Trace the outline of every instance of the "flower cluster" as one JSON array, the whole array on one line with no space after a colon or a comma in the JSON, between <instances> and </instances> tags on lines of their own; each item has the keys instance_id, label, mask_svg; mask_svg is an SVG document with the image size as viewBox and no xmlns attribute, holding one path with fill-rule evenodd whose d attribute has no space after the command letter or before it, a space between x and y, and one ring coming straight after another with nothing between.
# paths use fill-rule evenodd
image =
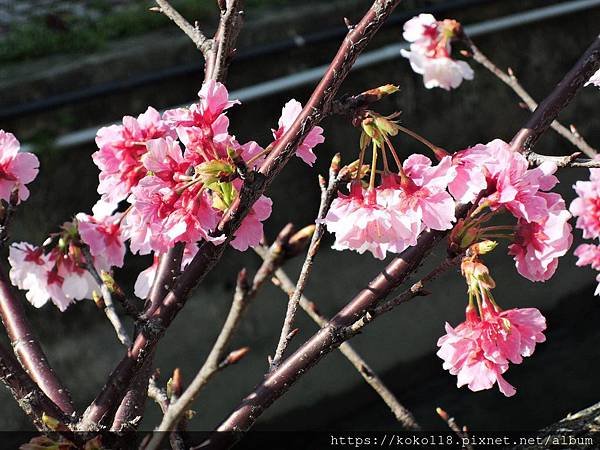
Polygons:
<instances>
[{"instance_id":1,"label":"flower cluster","mask_svg":"<svg viewBox=\"0 0 600 450\"><path fill-rule=\"evenodd\" d=\"M437 344L440 348L437 354L444 361L443 368L457 377L457 387L467 385L470 390L478 391L492 388L497 383L499 390L507 397L514 395L516 391L514 387L504 379L504 374L508 369L510 363L519 364L527 357L532 355L537 344L546 341L543 332L546 328L546 320L536 308L530 308L502 310L496 303L491 293L494 284L486 267L476 258L463 260L463 272L469 286L469 304L466 310L466 321L453 328L446 322L446 334L439 339Z\"/></svg>"},{"instance_id":2,"label":"flower cluster","mask_svg":"<svg viewBox=\"0 0 600 450\"><path fill-rule=\"evenodd\" d=\"M448 90L456 88L461 84L463 79L470 80L474 77L473 71L467 62L452 58L451 42L462 33L460 24L456 21L447 19L439 22L430 14L420 14L404 24L403 38L411 43L409 51L401 50L402 55L409 60L412 68L415 72L422 75L425 87L430 88L438 87Z\"/></svg>"},{"instance_id":3,"label":"flower cluster","mask_svg":"<svg viewBox=\"0 0 600 450\"><path fill-rule=\"evenodd\" d=\"M11 267L9 274L11 282L20 289L26 290L26 299L38 309L50 301L62 311L75 301L92 297L94 290L99 290L95 280L87 269L88 264L92 263L98 272L109 270L110 266L103 255L97 255L89 263L82 251L77 230L76 223L65 223L62 228L61 232L51 236L46 245L39 247L23 242L10 244L8 259Z\"/></svg>"},{"instance_id":4,"label":"flower cluster","mask_svg":"<svg viewBox=\"0 0 600 450\"><path fill-rule=\"evenodd\" d=\"M26 185L35 179L39 171L39 162L37 158L34 154L26 152L19 152L20 146L19 142L13 134L0 129L0 199L4 200L8 202L13 201L16 203L27 200L29 196L29 191Z\"/></svg>"},{"instance_id":5,"label":"flower cluster","mask_svg":"<svg viewBox=\"0 0 600 450\"><path fill-rule=\"evenodd\" d=\"M582 230L583 239L600 239L600 169L590 169L590 176L588 181L577 181L574 186L577 196L570 205L570 210L573 216L577 217L576 227ZM580 244L573 253L578 257L577 266L583 266L589 265L595 270L600 272L600 245L593 243ZM600 284L595 292L595 295L600 295ZM600 282L600 273L596 276L596 280Z\"/></svg>"},{"instance_id":6,"label":"flower cluster","mask_svg":"<svg viewBox=\"0 0 600 450\"><path fill-rule=\"evenodd\" d=\"M218 224L236 199L242 185L236 169L241 165L251 169L257 168L270 150L292 125L302 110L301 104L293 99L284 106L277 130L273 130L274 142L264 149L255 142L240 144L230 132L226 110L239 102L230 100L227 90L222 84L210 81L203 85L197 102L186 108L177 108L160 113L151 107L137 117L125 116L120 124L101 128L95 137L99 150L93 154L93 160L100 169L98 192L101 198L92 209L93 215L78 213L73 222L64 224L60 233L52 236L48 245L37 247L23 242L11 247L11 281L20 288L28 291L27 298L36 306L41 306L51 299L62 311L75 300L91 297L96 283L86 269L90 263L82 255L83 250L88 251L98 272L123 266L127 240L132 253L153 254L155 262L178 242L186 245L183 266L187 265L196 253L198 242L204 240L220 246L227 238L218 232ZM0 169L3 175L0 180L0 193L6 201L14 190L21 201L29 195L25 184L33 180L37 172L37 159L31 154L16 154L19 146L13 135L1 131L0 136ZM268 197L261 196L244 219L229 244L240 252L258 244L263 234L263 222L271 215L272 203ZM324 141L321 127L315 127L298 147L297 155L311 166L316 159L313 148ZM148 293L157 268L155 264L139 274L135 289L136 295L144 299ZM119 211L120 203L126 200L130 204L124 211Z\"/></svg>"},{"instance_id":7,"label":"flower cluster","mask_svg":"<svg viewBox=\"0 0 600 450\"><path fill-rule=\"evenodd\" d=\"M324 222L328 230L336 235L333 248L338 250L349 249L362 253L369 250L376 258L383 259L388 252L399 253L410 246L414 246L420 233L427 229L442 230L450 229L455 219L455 203L446 188L456 175L450 156L443 156L437 165L433 165L430 159L422 155L414 154L401 163L398 156L387 135L395 132L395 124L387 118L376 116L374 121L368 119L363 123L364 135L359 165L348 195L340 194L333 202ZM370 169L371 175L368 186L364 187L360 179L367 139L373 144L373 161ZM380 148L383 152L384 168L380 183L376 185L377 161ZM386 151L390 151L396 161L398 172L391 172L387 162Z\"/></svg>"},{"instance_id":8,"label":"flower cluster","mask_svg":"<svg viewBox=\"0 0 600 450\"><path fill-rule=\"evenodd\" d=\"M520 154L512 151L507 143L497 139L485 145L481 144L458 152L453 155L457 176L449 185L449 190L457 200L463 203L476 201L480 197L475 211L453 231L454 239L463 248L482 238L502 238L512 241L508 251L514 258L518 272L530 281L545 281L551 278L558 266L558 258L566 254L572 243L571 227L568 221L571 217L560 194L547 192L559 182L555 176L556 166L549 162L529 170L527 159ZM501 211L508 211L517 221L516 226L482 226ZM501 233L509 230L509 234Z\"/></svg>"}]
</instances>

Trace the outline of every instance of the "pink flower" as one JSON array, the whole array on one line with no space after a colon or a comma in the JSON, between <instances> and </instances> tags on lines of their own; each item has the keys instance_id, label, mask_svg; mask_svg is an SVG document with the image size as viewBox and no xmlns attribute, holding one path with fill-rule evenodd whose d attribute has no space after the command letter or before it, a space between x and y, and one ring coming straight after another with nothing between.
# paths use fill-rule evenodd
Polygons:
<instances>
[{"instance_id":1,"label":"pink flower","mask_svg":"<svg viewBox=\"0 0 600 450\"><path fill-rule=\"evenodd\" d=\"M101 203L112 205L112 211L116 208L117 204L128 196L132 188L146 175L147 169L141 164L141 157L147 152L146 143L151 140L174 134L166 122L161 119L159 112L150 106L146 112L136 118L129 116L124 116L122 125L113 125L101 128L97 133L96 142L99 150L92 155L93 160L100 170L98 193L102 195ZM110 207L103 205L104 209L110 211Z\"/></svg>"},{"instance_id":2,"label":"pink flower","mask_svg":"<svg viewBox=\"0 0 600 450\"><path fill-rule=\"evenodd\" d=\"M262 195L254 204L249 214L243 220L240 226L235 233L235 237L229 244L237 250L244 251L251 247L257 246L260 242L263 236L263 221L267 219L271 214L272 208L272 200Z\"/></svg>"},{"instance_id":3,"label":"pink flower","mask_svg":"<svg viewBox=\"0 0 600 450\"><path fill-rule=\"evenodd\" d=\"M356 184L351 187L351 192L348 196L341 194L334 200L328 213L323 221L330 232L335 234L335 242L332 248L338 250L351 249L361 254L369 250L377 259L384 259L387 252L396 240L396 236L390 215L390 210L377 202L377 195L375 191L367 192Z\"/></svg>"},{"instance_id":4,"label":"pink flower","mask_svg":"<svg viewBox=\"0 0 600 450\"><path fill-rule=\"evenodd\" d=\"M432 58L425 55L417 51L411 51L401 50L401 54L409 60L411 67L415 73L423 75L424 86L428 89L438 87L448 91L456 88L461 85L463 80L472 80L474 77L474 72L467 62L460 60L455 60L449 57L444 56Z\"/></svg>"},{"instance_id":5,"label":"pink flower","mask_svg":"<svg viewBox=\"0 0 600 450\"><path fill-rule=\"evenodd\" d=\"M483 168L490 155L479 150L480 145L456 152L452 156L452 162L456 171L456 177L448 184L448 189L457 202L465 204L474 202L480 192L487 188L487 182L485 173Z\"/></svg>"},{"instance_id":6,"label":"pink flower","mask_svg":"<svg viewBox=\"0 0 600 450\"><path fill-rule=\"evenodd\" d=\"M439 339L437 344L440 349L436 354L445 361L442 367L457 377L457 388L466 385L473 391L489 389L496 383L502 393L508 397L514 395L517 391L502 377L509 367L509 363L520 364L523 358L533 355L536 344L546 340L543 332L546 328L545 319L536 308L514 309L501 311L489 303L484 297L482 304L482 317L478 317L474 309L467 308L466 321L453 328L446 323L446 334Z\"/></svg>"},{"instance_id":7,"label":"pink flower","mask_svg":"<svg viewBox=\"0 0 600 450\"><path fill-rule=\"evenodd\" d=\"M450 20L438 21L430 14L421 14L405 22L403 37L411 43L409 51L402 49L400 54L409 60L412 69L417 73L423 75L424 86L429 89L439 87L448 90L458 87L464 80L472 80L475 74L466 61L456 60L451 57L451 41L455 36L460 26L457 21Z\"/></svg>"},{"instance_id":8,"label":"pink flower","mask_svg":"<svg viewBox=\"0 0 600 450\"><path fill-rule=\"evenodd\" d=\"M584 238L595 238L600 237L600 169L590 169L590 181L576 181L574 188L578 196L572 202L569 208L573 216L577 217L576 227L582 230Z\"/></svg>"},{"instance_id":9,"label":"pink flower","mask_svg":"<svg viewBox=\"0 0 600 450\"><path fill-rule=\"evenodd\" d=\"M120 227L120 223L122 218L122 214L118 213L111 216L103 217L96 217L88 215L84 213L78 213L76 217L78 225L78 230L82 241L89 246L90 252L94 257L102 257L107 265L114 267L122 267L126 250Z\"/></svg>"},{"instance_id":10,"label":"pink flower","mask_svg":"<svg viewBox=\"0 0 600 450\"><path fill-rule=\"evenodd\" d=\"M133 207L124 220L123 227L126 237L130 239L131 251L143 254L152 251L164 253L177 242L195 242L201 239L214 240L208 235L217 225L219 218L219 211L213 209L211 196L199 181L193 181L188 171L194 168L189 151L185 158L178 142L169 138L153 140L148 143L148 152L142 159L144 167L150 174L142 179L132 189L132 194L128 200Z\"/></svg>"},{"instance_id":11,"label":"pink flower","mask_svg":"<svg viewBox=\"0 0 600 450\"><path fill-rule=\"evenodd\" d=\"M585 86L592 84L598 87L600 87L600 70L599 70L595 72L585 84Z\"/></svg>"},{"instance_id":12,"label":"pink flower","mask_svg":"<svg viewBox=\"0 0 600 450\"><path fill-rule=\"evenodd\" d=\"M26 152L19 152L20 144L16 137L11 133L0 130L0 198L6 201L10 201L11 193L16 187L17 191L17 204L28 199L29 195L29 190L25 185L33 181L36 177L39 171L39 163L38 159L34 154Z\"/></svg>"},{"instance_id":13,"label":"pink flower","mask_svg":"<svg viewBox=\"0 0 600 450\"><path fill-rule=\"evenodd\" d=\"M545 201L547 216L534 222L528 222L523 219L518 219L515 243L509 246L509 254L513 255L515 260L517 269L520 274L531 281L546 281L552 277L558 265L558 258L566 254L572 243L571 227L568 222L570 215L566 209L564 201L559 194L538 192L537 196Z\"/></svg>"},{"instance_id":14,"label":"pink flower","mask_svg":"<svg viewBox=\"0 0 600 450\"><path fill-rule=\"evenodd\" d=\"M316 125L307 135L298 147L295 154L311 167L316 160L316 156L313 152L314 147L324 142L323 129ZM282 114L278 122L278 130L273 130L273 134L275 141L281 138L290 127L302 111L302 107L301 103L294 99L292 99L286 103L282 110Z\"/></svg>"},{"instance_id":15,"label":"pink flower","mask_svg":"<svg viewBox=\"0 0 600 450\"><path fill-rule=\"evenodd\" d=\"M457 176L450 157L444 157L436 166L432 166L431 160L423 155L413 154L406 159L403 164L403 169L409 180L401 180L402 189L398 190L398 195L396 203L390 206L396 207L403 211L413 211L422 220L424 227L437 230L444 230L452 228L452 224L455 220L455 203L451 196L446 190L449 184Z\"/></svg>"},{"instance_id":16,"label":"pink flower","mask_svg":"<svg viewBox=\"0 0 600 450\"><path fill-rule=\"evenodd\" d=\"M600 270L600 246L593 244L581 244L574 250L574 255L578 257L578 261L576 263L577 266L584 266L589 265L596 270Z\"/></svg>"},{"instance_id":17,"label":"pink flower","mask_svg":"<svg viewBox=\"0 0 600 450\"><path fill-rule=\"evenodd\" d=\"M522 218L529 222L541 219L547 215L545 199L537 192L550 190L557 184L558 180L553 174L557 169L555 163L547 162L533 169L528 169L528 162L524 156L511 150L509 145L500 139L496 139L486 144L479 144L469 149L460 152L457 169L462 179L477 179L473 189L461 190L457 183L451 184L450 189L457 196L462 196L473 199L481 186L480 179L475 174L477 165L486 177L486 187L492 192L480 201L487 203L493 211L505 206L517 219Z\"/></svg>"},{"instance_id":18,"label":"pink flower","mask_svg":"<svg viewBox=\"0 0 600 450\"><path fill-rule=\"evenodd\" d=\"M35 307L40 308L50 300L58 307L61 312L76 300L91 298L93 290L97 289L96 283L90 274L81 267L81 261L76 261L76 257L70 250L66 253L56 248L49 253L44 254L42 249L26 243L14 243L9 250L9 261L11 268L9 275L12 283L19 288L27 291L26 297ZM99 259L94 262L100 271L108 269Z\"/></svg>"}]
</instances>

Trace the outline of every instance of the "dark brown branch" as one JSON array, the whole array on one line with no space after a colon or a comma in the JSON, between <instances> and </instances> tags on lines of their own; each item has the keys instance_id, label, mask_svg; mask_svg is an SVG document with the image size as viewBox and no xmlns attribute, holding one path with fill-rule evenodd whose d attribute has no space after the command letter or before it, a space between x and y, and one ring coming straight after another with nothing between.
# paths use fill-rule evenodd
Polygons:
<instances>
[{"instance_id":1,"label":"dark brown branch","mask_svg":"<svg viewBox=\"0 0 600 450\"><path fill-rule=\"evenodd\" d=\"M225 0L221 12L221 16L218 28L213 39L213 48L207 59L205 69L205 79L223 80L226 76L228 67L235 50L235 44L243 22L243 0Z\"/></svg>"},{"instance_id":2,"label":"dark brown branch","mask_svg":"<svg viewBox=\"0 0 600 450\"><path fill-rule=\"evenodd\" d=\"M38 430L48 430L42 418L44 413L49 416L54 418L66 425L70 424L71 418L63 413L52 400L48 398L32 380L19 364L12 354L4 346L0 345L0 379L9 390L19 405L28 416Z\"/></svg>"},{"instance_id":3,"label":"dark brown branch","mask_svg":"<svg viewBox=\"0 0 600 450\"><path fill-rule=\"evenodd\" d=\"M324 356L341 344L340 329L350 326L406 279L417 267L434 246L444 237L447 233L430 231L422 234L418 240L417 245L408 249L390 263L375 279L327 323L323 328L283 362L279 368L269 374L216 430L220 432L248 430L265 409L286 392L292 385ZM543 101L522 130L518 132L512 142L513 149L517 151L530 150L541 136L600 64L600 38L597 38L584 55L549 96ZM206 448L228 448L240 437L239 433L217 433L207 443ZM457 218L463 217L467 211L466 207L459 207Z\"/></svg>"},{"instance_id":4,"label":"dark brown branch","mask_svg":"<svg viewBox=\"0 0 600 450\"><path fill-rule=\"evenodd\" d=\"M361 376L375 391L382 399L390 409L398 421L404 428L417 431L420 427L409 410L404 407L363 358L347 341L339 346L340 351L356 369ZM320 328L327 324L328 319L319 313L317 306L303 295L299 299L299 305L307 314ZM295 285L283 269L279 268L275 273L275 278L271 281L278 286L289 296L293 295L295 289ZM268 250L263 247L258 247L254 250L263 258L268 257Z\"/></svg>"},{"instance_id":5,"label":"dark brown branch","mask_svg":"<svg viewBox=\"0 0 600 450\"><path fill-rule=\"evenodd\" d=\"M163 14L175 23L193 42L202 53L207 60L212 49L213 41L205 36L197 26L192 25L174 8L165 0L155 0L158 6L155 10Z\"/></svg>"},{"instance_id":6,"label":"dark brown branch","mask_svg":"<svg viewBox=\"0 0 600 450\"><path fill-rule=\"evenodd\" d=\"M538 105L528 92L522 86L512 71L505 72L499 68L480 51L470 39L467 39L472 56L475 61L479 63L513 90L521 99L530 111L534 111ZM551 127L589 157L594 157L598 152L585 141L582 136L575 132L573 132L556 120L551 123Z\"/></svg>"},{"instance_id":7,"label":"dark brown branch","mask_svg":"<svg viewBox=\"0 0 600 450\"><path fill-rule=\"evenodd\" d=\"M321 239L325 231L325 225L323 221L328 212L341 184L349 181L348 176L349 171L345 168L340 172L340 156L338 153L333 159L330 167L328 184L325 188L323 181L320 205L316 221L316 227L314 232L293 294L290 296L286 313L275 354L270 366L270 371L279 366L290 339L298 304L306 286L309 277L312 271L312 267L320 246Z\"/></svg>"},{"instance_id":8,"label":"dark brown branch","mask_svg":"<svg viewBox=\"0 0 600 450\"><path fill-rule=\"evenodd\" d=\"M447 425L450 430L454 432L463 444L461 449L468 450L474 450L472 445L469 443L470 439L467 430L466 426L460 427L456 422L455 418L450 416L446 411L439 407L436 408L436 412L440 417Z\"/></svg>"},{"instance_id":9,"label":"dark brown branch","mask_svg":"<svg viewBox=\"0 0 600 450\"><path fill-rule=\"evenodd\" d=\"M21 364L32 379L49 398L67 415L73 414L75 410L69 393L60 381L48 362L46 356L32 330L19 299L14 296L10 288L4 272L0 269L0 314L14 350Z\"/></svg>"},{"instance_id":10,"label":"dark brown branch","mask_svg":"<svg viewBox=\"0 0 600 450\"><path fill-rule=\"evenodd\" d=\"M208 242L203 242L198 253L178 279L173 288L149 320L148 324L136 338L132 347L111 374L106 384L91 405L87 409L80 429L95 429L101 421L113 411L116 403L120 401L129 382L155 347L167 328L184 305L190 293L194 288L218 262L233 235L252 206L293 155L297 147L328 110L342 82L349 72L355 60L401 0L376 0L361 21L346 37L327 71L308 102L292 126L278 142L258 173L250 172L245 181L238 198L219 226L219 231L224 233L227 237L225 242L218 247Z\"/></svg>"},{"instance_id":11,"label":"dark brown branch","mask_svg":"<svg viewBox=\"0 0 600 450\"><path fill-rule=\"evenodd\" d=\"M600 35L594 41L573 67L563 78L549 96L544 99L534 111L529 120L513 139L511 143L512 148L517 151L525 151L530 150L536 143L539 138L547 129L571 100L578 91L600 67Z\"/></svg>"}]
</instances>

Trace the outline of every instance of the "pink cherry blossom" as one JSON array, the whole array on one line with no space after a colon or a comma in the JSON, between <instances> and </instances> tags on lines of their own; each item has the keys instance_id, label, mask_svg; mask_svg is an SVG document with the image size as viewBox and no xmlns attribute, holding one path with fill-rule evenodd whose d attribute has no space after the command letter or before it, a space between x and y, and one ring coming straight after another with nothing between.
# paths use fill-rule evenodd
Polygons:
<instances>
[{"instance_id":1,"label":"pink cherry blossom","mask_svg":"<svg viewBox=\"0 0 600 450\"><path fill-rule=\"evenodd\" d=\"M474 202L480 192L487 188L487 184L486 175L483 169L487 160L490 155L479 150L479 145L456 152L452 156L452 162L456 171L456 177L448 184L448 189L457 202L465 204Z\"/></svg>"},{"instance_id":2,"label":"pink cherry blossom","mask_svg":"<svg viewBox=\"0 0 600 450\"><path fill-rule=\"evenodd\" d=\"M112 211L116 208L117 204L128 196L132 188L146 175L147 169L141 164L141 157L147 152L146 143L150 140L172 135L173 132L166 122L161 119L160 113L150 106L145 112L136 118L129 116L124 117L121 125L113 125L101 128L97 133L96 140L99 150L92 155L93 161L100 169L98 193L102 195L100 208L112 212L107 205L112 205Z\"/></svg>"},{"instance_id":3,"label":"pink cherry blossom","mask_svg":"<svg viewBox=\"0 0 600 450\"><path fill-rule=\"evenodd\" d=\"M455 220L455 203L451 196L446 190L449 184L456 176L456 172L450 157L444 157L436 166L432 166L431 160L423 155L413 154L406 159L403 164L403 170L408 179L401 182L402 188L399 193L395 206L403 211L414 211L422 221L425 228L437 230L444 230L452 228L452 224Z\"/></svg>"},{"instance_id":4,"label":"pink cherry blossom","mask_svg":"<svg viewBox=\"0 0 600 450\"><path fill-rule=\"evenodd\" d=\"M457 196L473 198L481 187L479 178L475 174L477 165L486 177L486 187L490 191L489 195L481 200L494 210L504 207L518 219L522 218L529 222L541 219L547 215L545 199L537 193L550 190L557 184L558 180L553 174L557 168L553 162L545 162L540 166L530 170L525 156L511 150L509 145L498 138L484 145L480 144L461 152L458 162L457 169L462 179L476 179L477 183L472 189L462 190L456 183L450 185L450 190Z\"/></svg>"},{"instance_id":5,"label":"pink cherry blossom","mask_svg":"<svg viewBox=\"0 0 600 450\"><path fill-rule=\"evenodd\" d=\"M474 72L467 62L444 56L432 58L425 55L417 51L407 51L403 49L400 54L409 60L411 67L415 73L422 75L425 88L430 89L438 87L448 91L456 88L461 85L463 80L472 80L474 77Z\"/></svg>"},{"instance_id":6,"label":"pink cherry blossom","mask_svg":"<svg viewBox=\"0 0 600 450\"><path fill-rule=\"evenodd\" d=\"M468 63L451 57L451 40L460 24L452 20L437 21L431 14L421 14L405 22L403 37L411 43L410 50L401 49L401 54L409 60L412 69L417 73L423 75L424 86L429 89L438 87L448 90L456 88L465 80L472 80L475 74Z\"/></svg>"},{"instance_id":7,"label":"pink cherry blossom","mask_svg":"<svg viewBox=\"0 0 600 450\"><path fill-rule=\"evenodd\" d=\"M600 87L600 70L599 70L595 72L585 84L585 86L592 84L598 87Z\"/></svg>"},{"instance_id":8,"label":"pink cherry blossom","mask_svg":"<svg viewBox=\"0 0 600 450\"><path fill-rule=\"evenodd\" d=\"M546 281L552 277L558 265L558 258L566 254L572 243L571 225L567 222L571 216L566 209L564 201L559 194L538 192L537 196L545 201L547 213L545 217L534 222L528 222L523 219L518 219L515 243L509 246L509 254L513 255L515 260L517 269L520 274L531 281Z\"/></svg>"},{"instance_id":9,"label":"pink cherry blossom","mask_svg":"<svg viewBox=\"0 0 600 450\"><path fill-rule=\"evenodd\" d=\"M574 255L578 257L578 261L576 263L577 266L583 266L590 265L594 269L600 271L600 246L593 244L581 244L574 250Z\"/></svg>"},{"instance_id":10,"label":"pink cherry blossom","mask_svg":"<svg viewBox=\"0 0 600 450\"><path fill-rule=\"evenodd\" d=\"M244 251L251 247L257 246L260 242L263 236L263 221L267 219L271 215L272 207L272 200L262 195L254 204L249 214L245 217L240 226L235 233L235 237L229 244L237 250Z\"/></svg>"},{"instance_id":11,"label":"pink cherry blossom","mask_svg":"<svg viewBox=\"0 0 600 450\"><path fill-rule=\"evenodd\" d=\"M600 169L590 169L590 177L589 181L576 181L574 188L578 196L572 202L569 208L573 216L577 217L576 227L582 230L584 238L595 238L600 237Z\"/></svg>"},{"instance_id":12,"label":"pink cherry blossom","mask_svg":"<svg viewBox=\"0 0 600 450\"><path fill-rule=\"evenodd\" d=\"M314 147L324 142L323 129L316 125L307 135L298 147L295 154L304 161L307 165L312 166L316 160L316 156L313 152ZM302 111L302 104L293 98L285 104L278 122L278 129L272 131L275 141L281 138L290 127Z\"/></svg>"},{"instance_id":13,"label":"pink cherry blossom","mask_svg":"<svg viewBox=\"0 0 600 450\"><path fill-rule=\"evenodd\" d=\"M484 298L482 304L482 317L479 317L473 308L467 308L466 321L453 328L446 323L446 334L438 340L438 356L444 360L443 367L457 377L457 387L466 385L473 391L489 389L496 383L502 393L508 397L516 393L516 389L504 379L503 374L509 369L509 363L520 364L524 358L533 355L536 344L546 341L543 332L546 328L546 320L536 308L513 309L501 311Z\"/></svg>"},{"instance_id":14,"label":"pink cherry blossom","mask_svg":"<svg viewBox=\"0 0 600 450\"><path fill-rule=\"evenodd\" d=\"M42 249L23 242L12 244L9 250L9 261L11 268L9 275L12 283L20 289L26 290L26 298L36 307L41 307L50 300L58 307L61 312L66 310L74 301L92 297L92 291L98 289L94 280L88 272L81 267L81 261L74 261L74 256L71 252L65 253L57 248L44 255ZM96 259L95 264L99 270L107 270L106 264Z\"/></svg>"},{"instance_id":15,"label":"pink cherry blossom","mask_svg":"<svg viewBox=\"0 0 600 450\"><path fill-rule=\"evenodd\" d=\"M0 130L0 198L6 201L10 201L11 193L16 187L17 191L17 204L28 199L29 195L29 190L25 185L33 181L36 177L39 171L39 160L34 154L26 152L19 152L20 144L16 137L11 133Z\"/></svg>"},{"instance_id":16,"label":"pink cherry blossom","mask_svg":"<svg viewBox=\"0 0 600 450\"><path fill-rule=\"evenodd\" d=\"M384 259L392 244L397 240L390 215L390 209L377 203L377 195L375 191L368 192L362 189L360 185L354 184L349 195L340 194L334 200L328 213L323 221L330 232L335 234L335 242L332 248L339 250L350 249L362 254L366 251L370 251L377 259Z\"/></svg>"},{"instance_id":17,"label":"pink cherry blossom","mask_svg":"<svg viewBox=\"0 0 600 450\"><path fill-rule=\"evenodd\" d=\"M126 250L120 225L123 214L119 213L109 216L100 218L88 215L84 213L80 213L76 215L79 234L83 242L88 245L91 254L95 257L102 257L107 264L112 267L122 267Z\"/></svg>"}]
</instances>

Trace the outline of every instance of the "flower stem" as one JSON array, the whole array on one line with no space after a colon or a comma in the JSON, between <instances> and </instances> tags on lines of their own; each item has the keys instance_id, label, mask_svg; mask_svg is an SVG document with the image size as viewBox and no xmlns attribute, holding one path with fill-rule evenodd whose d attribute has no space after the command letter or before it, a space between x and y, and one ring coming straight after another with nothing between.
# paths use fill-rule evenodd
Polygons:
<instances>
[{"instance_id":1,"label":"flower stem","mask_svg":"<svg viewBox=\"0 0 600 450\"><path fill-rule=\"evenodd\" d=\"M377 153L378 146L375 142L374 140L373 142L372 161L371 166L371 170L369 184L369 189L373 190L375 186L376 168L378 152Z\"/></svg>"},{"instance_id":2,"label":"flower stem","mask_svg":"<svg viewBox=\"0 0 600 450\"><path fill-rule=\"evenodd\" d=\"M415 139L430 148L438 160L449 155L446 151L432 143L428 140L417 133L413 131L398 124L395 126L401 131Z\"/></svg>"}]
</instances>

